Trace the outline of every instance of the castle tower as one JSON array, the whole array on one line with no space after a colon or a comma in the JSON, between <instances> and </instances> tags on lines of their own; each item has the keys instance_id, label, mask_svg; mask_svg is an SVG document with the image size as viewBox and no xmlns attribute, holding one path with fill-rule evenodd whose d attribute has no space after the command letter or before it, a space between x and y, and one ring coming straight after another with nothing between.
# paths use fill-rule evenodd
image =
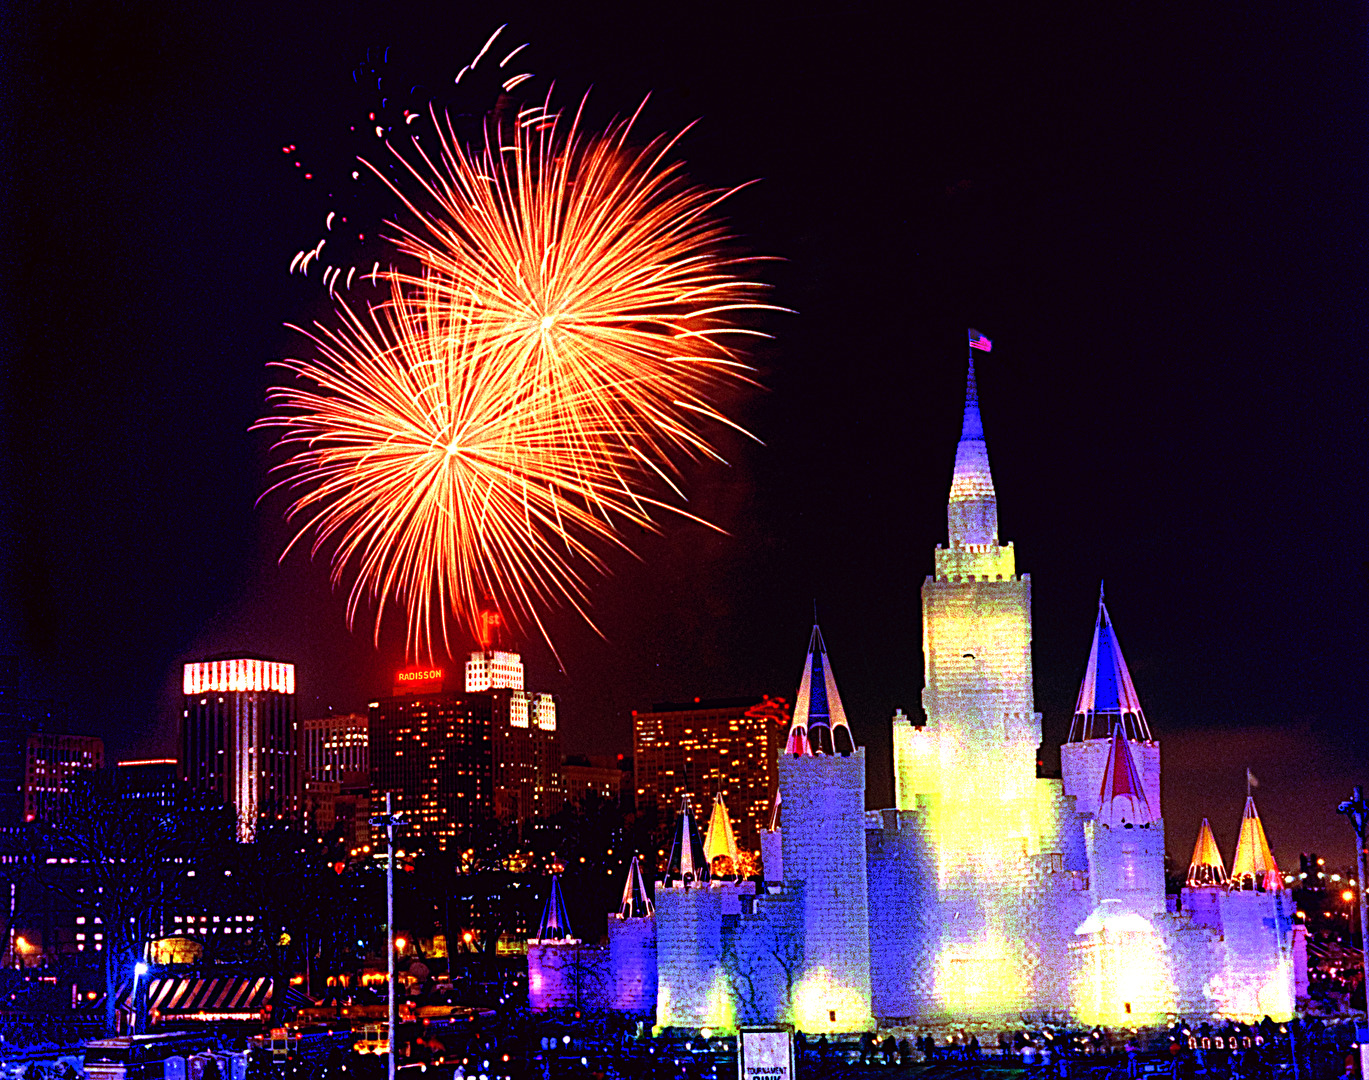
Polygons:
<instances>
[{"instance_id":1,"label":"castle tower","mask_svg":"<svg viewBox=\"0 0 1369 1080\"><path fill-rule=\"evenodd\" d=\"M647 889L637 857L635 855L629 868L618 912L608 918L609 966L611 974L611 1007L617 1011L632 1014L646 1014L654 1012L657 994L657 936L654 903Z\"/></svg>"},{"instance_id":2,"label":"castle tower","mask_svg":"<svg viewBox=\"0 0 1369 1080\"><path fill-rule=\"evenodd\" d=\"M1103 773L1111 752L1111 741L1115 728L1123 731L1140 772L1147 802L1158 817L1160 802L1160 747L1151 735L1141 704L1121 651L1100 587L1099 601L1092 643L1068 741L1060 748L1065 793L1075 797L1079 812L1098 813L1098 794Z\"/></svg>"},{"instance_id":3,"label":"castle tower","mask_svg":"<svg viewBox=\"0 0 1369 1080\"><path fill-rule=\"evenodd\" d=\"M914 810L917 795L941 795L943 824L952 849L976 845L981 834L1020 837L1030 832L1024 804L1013 806L1008 823L998 808L986 812L983 793L994 792L994 801L1018 804L1032 796L1036 774L1036 756L1041 739L1039 714L1033 711L1030 577L1016 574L1014 548L999 542L996 500L971 359L959 442L957 446L947 510L949 545L935 550L934 571L922 587L925 732L906 722L893 724L897 809ZM927 755L934 756L934 767L927 768Z\"/></svg>"},{"instance_id":4,"label":"castle tower","mask_svg":"<svg viewBox=\"0 0 1369 1080\"><path fill-rule=\"evenodd\" d=\"M1099 904L1119 900L1126 909L1148 917L1165 910L1164 851L1163 823L1157 811L1150 806L1128 741L1120 724L1114 727L1097 799L1095 819L1086 824L1085 833L1088 844L1092 887Z\"/></svg>"},{"instance_id":5,"label":"castle tower","mask_svg":"<svg viewBox=\"0 0 1369 1080\"><path fill-rule=\"evenodd\" d=\"M704 845L705 857L709 865L711 874L716 877L739 877L739 854L733 830L722 794L718 792L715 796Z\"/></svg>"},{"instance_id":6,"label":"castle tower","mask_svg":"<svg viewBox=\"0 0 1369 1080\"><path fill-rule=\"evenodd\" d=\"M584 993L588 988L586 974L588 957L582 950L581 942L573 935L563 899L558 875L554 875L536 936L528 942L527 960L529 981L528 997L530 1009L539 1010L575 1007L584 1004Z\"/></svg>"},{"instance_id":7,"label":"castle tower","mask_svg":"<svg viewBox=\"0 0 1369 1080\"><path fill-rule=\"evenodd\" d=\"M736 1008L734 989L727 965L725 926L742 915L745 898L755 895L755 883L750 881L721 881L711 879L703 845L686 796L682 800L679 820L665 878L655 884L656 1024L662 1027L729 1029L735 1024Z\"/></svg>"},{"instance_id":8,"label":"castle tower","mask_svg":"<svg viewBox=\"0 0 1369 1080\"><path fill-rule=\"evenodd\" d=\"M852 745L841 753L851 735L818 628L814 626L787 749L779 758L779 797L782 804L781 855L785 885L803 887L803 964L793 995L792 1020L800 1030L812 1033L852 1032L872 1027L867 872L865 841L865 751Z\"/></svg>"},{"instance_id":9,"label":"castle tower","mask_svg":"<svg viewBox=\"0 0 1369 1080\"><path fill-rule=\"evenodd\" d=\"M1306 967L1298 952L1305 952L1305 938L1301 939L1294 924L1295 902L1284 886L1252 797L1248 796L1242 817L1239 837L1227 892L1220 897L1221 927L1228 957L1222 1008L1226 1013L1244 1018L1268 1015L1281 1022L1291 1016L1296 1001L1299 966Z\"/></svg>"},{"instance_id":10,"label":"castle tower","mask_svg":"<svg viewBox=\"0 0 1369 1080\"><path fill-rule=\"evenodd\" d=\"M896 807L901 812L927 811L927 831L935 851L935 961L927 978L934 984L926 995L945 1014L966 1016L1013 1015L1028 1002L1032 977L1021 941L1024 930L1011 883L1028 871L1024 860L1038 856L1050 802L1038 785L1036 760L1041 738L1040 716L1033 707L1030 577L1016 572L1014 547L1000 542L996 498L981 415L972 350L967 374L966 393L947 506L948 542L934 551L934 571L921 588L925 685L921 700L926 725L919 726L899 713L892 722ZM971 331L970 348L988 351L988 340Z\"/></svg>"}]
</instances>

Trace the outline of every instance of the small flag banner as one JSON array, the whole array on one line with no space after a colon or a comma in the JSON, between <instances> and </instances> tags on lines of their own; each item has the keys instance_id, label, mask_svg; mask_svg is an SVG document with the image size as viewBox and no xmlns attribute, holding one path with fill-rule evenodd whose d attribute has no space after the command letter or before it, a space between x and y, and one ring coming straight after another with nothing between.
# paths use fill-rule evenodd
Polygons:
<instances>
[{"instance_id":1,"label":"small flag banner","mask_svg":"<svg viewBox=\"0 0 1369 1080\"><path fill-rule=\"evenodd\" d=\"M987 337L975 329L968 330L969 348L988 352L992 350L992 341Z\"/></svg>"}]
</instances>

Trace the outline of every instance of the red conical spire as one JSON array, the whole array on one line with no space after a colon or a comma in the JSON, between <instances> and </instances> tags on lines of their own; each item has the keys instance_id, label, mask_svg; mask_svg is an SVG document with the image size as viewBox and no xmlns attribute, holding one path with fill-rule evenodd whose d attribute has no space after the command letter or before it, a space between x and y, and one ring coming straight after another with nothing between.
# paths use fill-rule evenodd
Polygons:
<instances>
[{"instance_id":1,"label":"red conical spire","mask_svg":"<svg viewBox=\"0 0 1369 1080\"><path fill-rule=\"evenodd\" d=\"M1098 818L1109 825L1133 824L1144 825L1156 821L1156 816L1148 802L1141 777L1132 755L1130 745L1123 732L1123 725L1119 722L1114 726L1100 793Z\"/></svg>"}]
</instances>

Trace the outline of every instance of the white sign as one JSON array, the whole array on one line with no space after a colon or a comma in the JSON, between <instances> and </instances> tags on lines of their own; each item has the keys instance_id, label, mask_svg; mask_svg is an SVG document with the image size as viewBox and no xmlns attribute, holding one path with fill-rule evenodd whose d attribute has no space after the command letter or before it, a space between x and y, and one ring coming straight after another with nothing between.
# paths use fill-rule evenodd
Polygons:
<instances>
[{"instance_id":1,"label":"white sign","mask_svg":"<svg viewBox=\"0 0 1369 1080\"><path fill-rule=\"evenodd\" d=\"M739 1053L738 1058L739 1080L796 1080L796 1074L793 1050L793 1031L791 1027L754 1029L742 1028L739 1035Z\"/></svg>"}]
</instances>

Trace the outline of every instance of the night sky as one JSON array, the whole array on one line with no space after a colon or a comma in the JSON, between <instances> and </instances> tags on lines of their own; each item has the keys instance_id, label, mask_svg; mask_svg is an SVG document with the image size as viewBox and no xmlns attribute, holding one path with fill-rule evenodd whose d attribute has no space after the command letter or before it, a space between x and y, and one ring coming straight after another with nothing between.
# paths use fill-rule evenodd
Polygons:
<instances>
[{"instance_id":1,"label":"night sky","mask_svg":"<svg viewBox=\"0 0 1369 1080\"><path fill-rule=\"evenodd\" d=\"M523 89L573 104L590 86L593 121L630 111L649 93L644 135L701 121L681 144L693 178L713 186L760 180L727 203L729 222L751 251L783 258L764 271L789 315L765 320L775 342L755 354L766 390L731 405L765 445L722 438L731 465L691 473L691 508L730 530L725 538L682 523L637 539L593 594L602 640L570 612L548 620L566 671L536 639L522 642L531 686L560 694L565 749L606 754L630 749L630 710L664 700L796 690L815 601L848 714L870 757L870 806L890 802L888 715L917 709L922 678L919 588L940 540L963 391L966 326L995 339L979 380L1003 535L1033 578L1036 690L1049 756L1065 735L1089 647L1099 580L1164 759L1168 846L1184 862L1203 815L1230 859L1249 766L1275 854L1286 868L1302 849L1350 860L1350 832L1333 803L1369 777L1366 743L1365 379L1366 5L1021 4L629 5L75 2L8 5L3 20L3 486L0 650L22 657L24 693L70 703L75 725L106 737L112 757L172 752L182 662L233 649L297 662L301 714L365 708L404 657L398 619L375 650L367 625L350 634L324 558L276 560L289 536L281 496L265 498L271 438L248 427L263 414L269 362L303 348L283 324L327 316L320 287L285 272L295 251L312 245L349 164L367 100L352 72L380 65L419 106L453 104L452 77L499 23L536 79Z\"/></svg>"}]
</instances>

